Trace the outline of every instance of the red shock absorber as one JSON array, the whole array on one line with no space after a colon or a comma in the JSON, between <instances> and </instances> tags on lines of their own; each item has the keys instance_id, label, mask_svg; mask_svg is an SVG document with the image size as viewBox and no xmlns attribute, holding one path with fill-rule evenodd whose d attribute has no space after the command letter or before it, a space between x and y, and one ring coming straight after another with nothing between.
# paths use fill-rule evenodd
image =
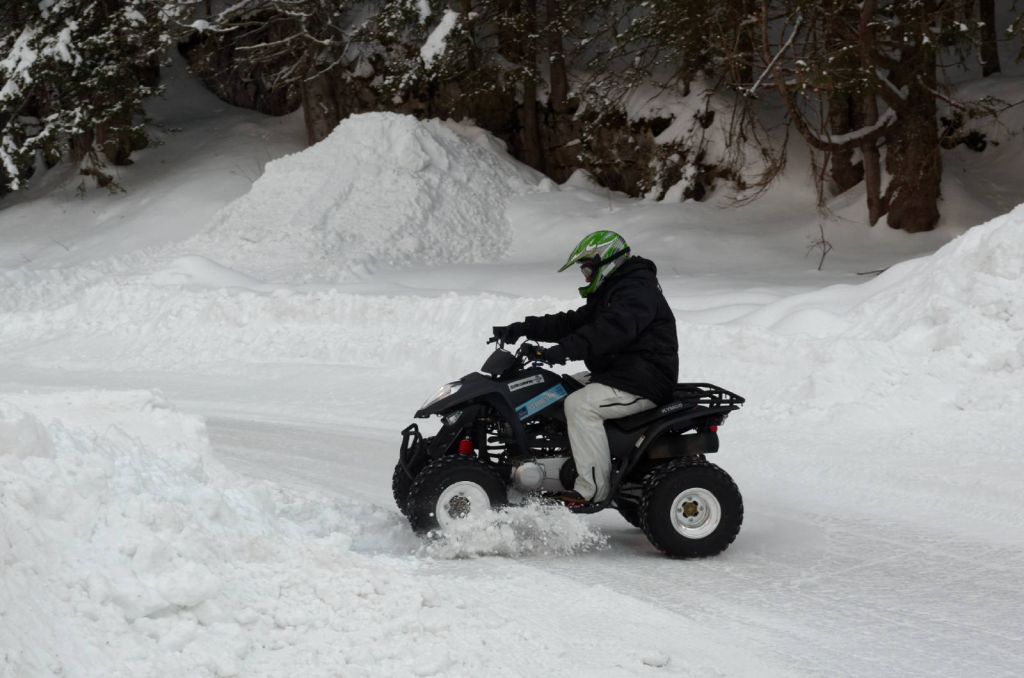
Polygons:
<instances>
[{"instance_id":1,"label":"red shock absorber","mask_svg":"<svg viewBox=\"0 0 1024 678\"><path fill-rule=\"evenodd\" d=\"M458 442L458 455L468 456L473 454L474 448L472 440L468 438L464 438Z\"/></svg>"}]
</instances>

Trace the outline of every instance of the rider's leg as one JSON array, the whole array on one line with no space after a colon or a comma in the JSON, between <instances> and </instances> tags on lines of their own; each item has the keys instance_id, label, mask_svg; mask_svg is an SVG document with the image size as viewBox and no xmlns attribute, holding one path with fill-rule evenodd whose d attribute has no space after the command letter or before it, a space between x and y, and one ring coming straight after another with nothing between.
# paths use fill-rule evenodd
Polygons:
<instances>
[{"instance_id":1,"label":"rider's leg","mask_svg":"<svg viewBox=\"0 0 1024 678\"><path fill-rule=\"evenodd\" d=\"M607 497L610 472L610 450L603 420L624 417L656 407L652 401L600 383L592 383L569 395L564 404L570 442L578 476L573 489L586 499L601 502Z\"/></svg>"}]
</instances>

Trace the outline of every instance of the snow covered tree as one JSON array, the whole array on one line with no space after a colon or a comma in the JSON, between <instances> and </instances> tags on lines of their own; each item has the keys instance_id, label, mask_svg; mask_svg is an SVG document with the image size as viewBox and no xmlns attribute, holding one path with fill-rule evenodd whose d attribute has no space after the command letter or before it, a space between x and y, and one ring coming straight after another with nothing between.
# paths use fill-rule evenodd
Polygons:
<instances>
[{"instance_id":1,"label":"snow covered tree","mask_svg":"<svg viewBox=\"0 0 1024 678\"><path fill-rule=\"evenodd\" d=\"M271 89L296 91L303 107L310 144L325 138L339 121L354 113L389 108L401 109L409 91L416 89L427 69L427 58L420 53L431 32L431 17L447 17L445 3L438 0L381 0L374 2L355 0L239 0L211 18L213 30L204 37L215 42L215 49L231 50L236 69L259 72L262 81ZM447 19L449 30L457 29L455 15Z\"/></svg>"},{"instance_id":2,"label":"snow covered tree","mask_svg":"<svg viewBox=\"0 0 1024 678\"><path fill-rule=\"evenodd\" d=\"M897 2L882 0L831 0L827 2L789 1L771 4L765 2L759 16L761 56L769 77L784 101L796 128L812 147L841 162L832 169L848 170L847 154L857 149L861 156L871 224L885 214L890 226L912 232L932 229L938 219L942 166L938 114L941 101L958 108L978 108L971 102L954 101L943 81L944 69L963 63L974 46L974 33L962 20L972 12L973 0L917 0ZM891 178L883 192L880 149L884 150L885 167ZM846 101L845 114L835 108ZM836 181L841 189L849 183Z\"/></svg>"},{"instance_id":3,"label":"snow covered tree","mask_svg":"<svg viewBox=\"0 0 1024 678\"><path fill-rule=\"evenodd\" d=\"M562 54L552 41L557 25L545 27L542 41L539 22L546 13L555 16L567 0L380 0L372 3L343 0L241 0L215 17L213 39L230 46L236 59L248 69L259 69L265 80L280 88L295 87L301 94L310 143L323 139L338 122L353 113L371 110L393 110L439 117L470 118L493 131L513 130L513 151L529 164L544 168L540 97L545 75L540 73L541 50L550 48L555 56L551 69L556 75L560 113L565 116L568 83Z\"/></svg>"},{"instance_id":4,"label":"snow covered tree","mask_svg":"<svg viewBox=\"0 0 1024 678\"><path fill-rule=\"evenodd\" d=\"M720 90L746 94L747 101L735 100L732 145L737 149L757 138L762 145L768 139L755 112L765 109L754 101L771 101L773 92L783 101L789 122L818 155L818 176L823 198L828 185L836 194L864 181L871 224L886 215L890 226L913 232L933 228L937 220L942 170L941 149L950 140L939 133L943 108L957 111L960 119L993 113L999 102L956 101L947 83L946 72L968 66L976 55L987 73L996 66L992 36L984 30L994 22L990 0L970 0L724 0L712 3L689 0L650 0L633 6L608 0L602 4L607 23L589 70L609 93L647 81L687 91L696 78ZM775 149L764 147L765 182L782 167L786 150L775 141ZM882 163L891 178L883 187Z\"/></svg>"},{"instance_id":5,"label":"snow covered tree","mask_svg":"<svg viewBox=\"0 0 1024 678\"><path fill-rule=\"evenodd\" d=\"M700 0L648 0L640 4L603 0L599 14L581 23L576 38L581 47L578 66L586 75L578 86L585 116L598 117L584 128L584 139L593 127L598 141L604 137L602 126L632 126L635 140L649 146L647 164L657 172L641 178L640 193L657 196L665 194L664 186L682 187L681 198L703 199L722 178L743 189L766 183L783 156L767 142L749 100L736 94L737 82L749 86L756 61L750 29L756 0L727 0L711 3ZM637 118L637 103L656 99L676 102L651 119ZM731 97L733 120L716 119ZM675 130L667 139L662 133L670 127Z\"/></svg>"},{"instance_id":6,"label":"snow covered tree","mask_svg":"<svg viewBox=\"0 0 1024 678\"><path fill-rule=\"evenodd\" d=\"M951 107L964 119L993 110L991 103L955 101L943 75L976 55L988 73L995 65L991 52L991 0L651 0L635 3L618 0L238 0L212 18L213 30L203 36L218 68L257 78L261 100L288 110L302 101L310 143L323 139L343 117L362 111L390 110L434 117L470 118L507 141L516 157L560 180L580 166L592 171L608 186L637 194L663 195L666 183L679 186L682 174L694 179L682 196L700 198L717 178L727 177L741 186L766 185L785 163L785 141L762 124L763 102L784 107L788 122L814 151L822 198L864 184L870 223L887 216L889 225L912 232L932 228L937 220L942 167L941 150L959 136L940 131L940 117ZM673 120L637 118L625 101L638 91L667 91L685 98L695 83L721 100L732 95L733 120L723 125L725 140L704 134L716 115L707 98L692 110L691 138L667 141L660 136ZM722 142L709 159L710 137ZM221 88L235 101L230 82Z\"/></svg>"},{"instance_id":7,"label":"snow covered tree","mask_svg":"<svg viewBox=\"0 0 1024 678\"><path fill-rule=\"evenodd\" d=\"M158 76L159 58L172 41L170 29L187 14L191 0L9 0L0 14L0 116L0 165L7 188L17 190L39 165L52 165L67 155L80 164L81 172L105 186L113 181L104 170L107 164L128 164L131 152L146 145L148 140L141 117L143 100L159 91Z\"/></svg>"},{"instance_id":8,"label":"snow covered tree","mask_svg":"<svg viewBox=\"0 0 1024 678\"><path fill-rule=\"evenodd\" d=\"M977 115L994 110L990 102L956 101L945 82L945 71L964 65L971 54L980 48L979 33L969 25L976 0L729 0L716 4L715 13L728 17L727 22L703 21L707 33L700 50L705 68L717 73L722 84L755 98L773 89L784 103L791 123L805 141L824 158L818 177L838 193L864 180L871 224L886 215L890 226L912 232L932 229L937 221L942 170L939 113L942 105ZM891 179L882 190L882 161Z\"/></svg>"}]
</instances>

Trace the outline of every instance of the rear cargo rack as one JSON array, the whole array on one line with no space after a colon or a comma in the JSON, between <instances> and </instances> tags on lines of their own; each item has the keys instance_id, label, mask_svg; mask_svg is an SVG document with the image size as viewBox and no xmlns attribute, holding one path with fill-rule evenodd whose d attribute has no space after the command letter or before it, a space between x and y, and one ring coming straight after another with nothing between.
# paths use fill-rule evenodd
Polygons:
<instances>
[{"instance_id":1,"label":"rear cargo rack","mask_svg":"<svg viewBox=\"0 0 1024 678\"><path fill-rule=\"evenodd\" d=\"M673 394L675 399L681 401L688 408L701 406L716 411L731 411L739 409L745 402L745 398L711 383L685 383L676 385Z\"/></svg>"}]
</instances>

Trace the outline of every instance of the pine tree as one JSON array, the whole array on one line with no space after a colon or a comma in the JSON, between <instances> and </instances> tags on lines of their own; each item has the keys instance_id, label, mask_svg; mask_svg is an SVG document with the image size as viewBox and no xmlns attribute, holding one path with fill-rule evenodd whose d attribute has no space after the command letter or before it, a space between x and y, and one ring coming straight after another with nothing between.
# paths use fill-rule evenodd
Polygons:
<instances>
[{"instance_id":1,"label":"pine tree","mask_svg":"<svg viewBox=\"0 0 1024 678\"><path fill-rule=\"evenodd\" d=\"M141 115L143 100L159 91L158 68L160 57L172 41L171 30L187 15L191 2L184 0L55 0L43 3L32 0L10 0L0 16L0 53L7 55L0 63L0 166L6 187L17 191L41 163L50 166L66 156L79 163L81 172L103 185L111 185L112 179L104 170L107 164L129 164L131 153L149 142Z\"/></svg>"}]
</instances>

